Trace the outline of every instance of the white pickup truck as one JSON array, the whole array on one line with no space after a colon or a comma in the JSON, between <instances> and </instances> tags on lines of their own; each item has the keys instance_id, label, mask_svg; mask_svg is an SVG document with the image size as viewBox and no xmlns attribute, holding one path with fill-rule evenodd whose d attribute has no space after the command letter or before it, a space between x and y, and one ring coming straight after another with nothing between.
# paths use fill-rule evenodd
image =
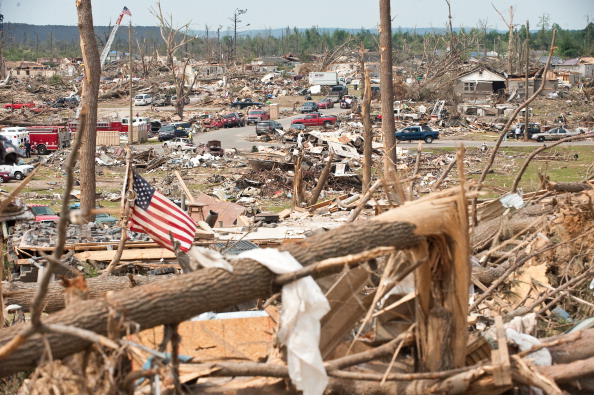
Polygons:
<instances>
[{"instance_id":1,"label":"white pickup truck","mask_svg":"<svg viewBox=\"0 0 594 395\"><path fill-rule=\"evenodd\" d=\"M16 180L21 180L25 178L34 168L34 166L23 164L16 164L12 165L0 165L0 171L8 172L10 173L10 177Z\"/></svg>"}]
</instances>

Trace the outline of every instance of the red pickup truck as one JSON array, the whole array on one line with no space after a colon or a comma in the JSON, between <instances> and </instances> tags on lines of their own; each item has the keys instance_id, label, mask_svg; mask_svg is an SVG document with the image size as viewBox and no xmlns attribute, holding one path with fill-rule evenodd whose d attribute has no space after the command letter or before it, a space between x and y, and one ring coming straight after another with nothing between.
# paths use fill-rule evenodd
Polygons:
<instances>
[{"instance_id":1,"label":"red pickup truck","mask_svg":"<svg viewBox=\"0 0 594 395\"><path fill-rule=\"evenodd\" d=\"M304 116L294 119L291 124L294 125L298 124L302 124L306 126L322 126L327 127L336 123L336 117L331 115L329 116L324 116L320 113L309 113Z\"/></svg>"},{"instance_id":2,"label":"red pickup truck","mask_svg":"<svg viewBox=\"0 0 594 395\"><path fill-rule=\"evenodd\" d=\"M14 109L20 109L24 107L27 108L32 108L36 107L35 103L33 102L27 102L25 103L17 100L11 103L5 104L3 108L11 110Z\"/></svg>"}]
</instances>

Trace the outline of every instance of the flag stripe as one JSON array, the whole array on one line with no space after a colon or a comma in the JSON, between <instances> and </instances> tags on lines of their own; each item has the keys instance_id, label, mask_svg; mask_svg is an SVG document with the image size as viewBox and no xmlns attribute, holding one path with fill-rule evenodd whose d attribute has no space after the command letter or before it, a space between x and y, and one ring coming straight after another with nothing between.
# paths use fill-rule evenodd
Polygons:
<instances>
[{"instance_id":1,"label":"flag stripe","mask_svg":"<svg viewBox=\"0 0 594 395\"><path fill-rule=\"evenodd\" d=\"M188 251L191 247L193 243L196 231L196 225L189 215L183 211L176 205L163 195L157 191L145 180L137 174L134 174L133 190L138 194L130 213L129 228L132 231L145 233L151 237L156 243L171 250L173 249L171 238L179 242L181 251Z\"/></svg>"},{"instance_id":2,"label":"flag stripe","mask_svg":"<svg viewBox=\"0 0 594 395\"><path fill-rule=\"evenodd\" d=\"M187 228L183 229L174 228L171 223L167 222L159 221L151 221L151 215L150 211L146 214L141 211L143 210L138 210L135 214L135 218L137 223L146 228L151 226L151 232L146 232L146 233L158 235L166 240L169 240L169 232L171 232L172 236L180 241L184 241L189 243L193 243L193 238L188 237L188 232L192 230Z\"/></svg>"},{"instance_id":3,"label":"flag stripe","mask_svg":"<svg viewBox=\"0 0 594 395\"><path fill-rule=\"evenodd\" d=\"M165 197L158 192L156 192L153 197L154 203L153 207L161 211L165 215L171 215L176 219L182 222L182 224L188 227L192 228L196 226L194 221L189 217L189 215L179 209L175 204Z\"/></svg>"}]
</instances>

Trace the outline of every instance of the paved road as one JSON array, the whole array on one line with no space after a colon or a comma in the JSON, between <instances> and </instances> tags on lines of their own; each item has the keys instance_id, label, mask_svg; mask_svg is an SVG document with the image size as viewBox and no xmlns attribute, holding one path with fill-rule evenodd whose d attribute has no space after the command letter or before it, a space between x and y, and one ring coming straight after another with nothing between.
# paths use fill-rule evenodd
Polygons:
<instances>
[{"instance_id":1,"label":"paved road","mask_svg":"<svg viewBox=\"0 0 594 395\"><path fill-rule=\"evenodd\" d=\"M204 133L197 133L194 137L194 142L199 143L205 143L210 140L220 140L223 148L235 148L239 150L250 150L255 145L279 145L281 144L270 143L266 143L258 141L247 141L245 137L252 136L256 137L254 125L248 126L215 130ZM326 110L321 110L322 114L337 115L341 113L345 113L347 110L336 107ZM286 131L289 128L292 120L301 115L297 115L281 119L279 121L283 126Z\"/></svg>"}]
</instances>

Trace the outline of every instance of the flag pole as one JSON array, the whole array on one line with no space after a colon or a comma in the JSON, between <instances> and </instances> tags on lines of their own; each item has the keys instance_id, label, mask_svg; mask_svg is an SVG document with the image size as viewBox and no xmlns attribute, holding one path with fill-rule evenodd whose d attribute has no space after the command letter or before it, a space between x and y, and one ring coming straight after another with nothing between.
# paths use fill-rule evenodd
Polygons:
<instances>
[{"instance_id":1,"label":"flag pole","mask_svg":"<svg viewBox=\"0 0 594 395\"><path fill-rule=\"evenodd\" d=\"M103 272L104 275L108 275L112 273L115 268L115 266L119 261L122 255L125 243L128 237L127 234L128 220L130 212L131 200L133 201L133 174L131 162L131 151L130 147L127 143L125 147L126 157L126 169L122 191L120 207L121 238L116 253L107 267Z\"/></svg>"}]
</instances>

